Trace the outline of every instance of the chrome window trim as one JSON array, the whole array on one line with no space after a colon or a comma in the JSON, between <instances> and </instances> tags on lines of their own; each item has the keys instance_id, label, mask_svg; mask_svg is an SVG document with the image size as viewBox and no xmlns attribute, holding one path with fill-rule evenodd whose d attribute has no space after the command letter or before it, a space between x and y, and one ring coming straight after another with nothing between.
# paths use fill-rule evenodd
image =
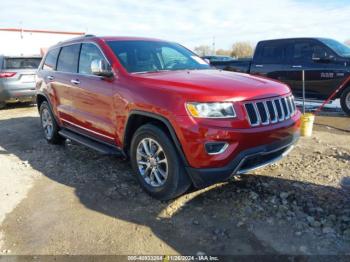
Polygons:
<instances>
[{"instance_id":1,"label":"chrome window trim","mask_svg":"<svg viewBox=\"0 0 350 262\"><path fill-rule=\"evenodd\" d=\"M77 72L67 72L59 71L57 70L57 66L59 58L61 51L62 48L65 47L77 44L79 44L81 45L85 43L88 44L92 44L96 46L99 50L110 67L111 66L112 66L110 62L107 58L103 51L97 43L93 41L76 41L78 42L67 43L62 45L58 44L59 45L55 46L54 47L49 49L48 52L54 49L59 48L60 50L57 59L56 63L55 70L49 72L56 72L66 74L71 74L84 76L95 77L100 79L103 77L91 74L85 74ZM78 65L77 70L79 69L79 65L81 48L83 46L80 46L78 61ZM113 74L114 75L115 75L114 71ZM45 69L40 69L43 70Z\"/></svg>"}]
</instances>

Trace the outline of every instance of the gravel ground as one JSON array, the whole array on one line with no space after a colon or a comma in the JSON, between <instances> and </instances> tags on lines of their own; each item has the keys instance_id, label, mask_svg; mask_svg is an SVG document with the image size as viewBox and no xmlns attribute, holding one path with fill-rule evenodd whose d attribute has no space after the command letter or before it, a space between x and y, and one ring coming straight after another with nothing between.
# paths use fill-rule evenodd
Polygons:
<instances>
[{"instance_id":1,"label":"gravel ground","mask_svg":"<svg viewBox=\"0 0 350 262\"><path fill-rule=\"evenodd\" d=\"M192 192L172 201L162 202L152 199L140 189L128 163L111 157L102 156L95 152L80 145L69 142L64 147L49 145L43 139L36 107L13 107L0 112L0 185L0 219L0 254L127 254L329 254L350 254L350 190L342 189L339 184L342 179L350 176L350 133L324 126L329 125L346 130L350 128L350 118L334 115L317 117L316 129L312 138L302 138L289 156L277 164L205 189Z\"/></svg>"}]
</instances>

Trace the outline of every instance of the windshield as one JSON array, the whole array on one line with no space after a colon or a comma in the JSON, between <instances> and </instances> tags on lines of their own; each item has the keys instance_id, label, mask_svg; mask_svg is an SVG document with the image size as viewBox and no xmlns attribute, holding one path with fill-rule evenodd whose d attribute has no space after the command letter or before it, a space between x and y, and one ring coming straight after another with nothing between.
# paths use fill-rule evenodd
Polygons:
<instances>
[{"instance_id":1,"label":"windshield","mask_svg":"<svg viewBox=\"0 0 350 262\"><path fill-rule=\"evenodd\" d=\"M41 58L5 58L4 64L4 68L7 69L36 69L38 68L41 61Z\"/></svg>"},{"instance_id":2,"label":"windshield","mask_svg":"<svg viewBox=\"0 0 350 262\"><path fill-rule=\"evenodd\" d=\"M335 51L338 55L343 56L350 57L350 47L335 40L331 39L320 39L320 41L327 45L330 48Z\"/></svg>"},{"instance_id":3,"label":"windshield","mask_svg":"<svg viewBox=\"0 0 350 262\"><path fill-rule=\"evenodd\" d=\"M178 44L166 42L144 41L136 40L138 41L109 41L107 42L121 63L128 72L133 73L166 71L183 70L188 70L209 69L210 67L205 61L190 51Z\"/></svg>"}]
</instances>

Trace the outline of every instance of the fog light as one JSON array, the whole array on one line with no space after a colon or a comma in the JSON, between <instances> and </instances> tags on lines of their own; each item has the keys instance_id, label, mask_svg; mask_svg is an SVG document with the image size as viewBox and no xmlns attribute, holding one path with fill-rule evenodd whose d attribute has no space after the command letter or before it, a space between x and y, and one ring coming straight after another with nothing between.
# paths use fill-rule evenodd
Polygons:
<instances>
[{"instance_id":1,"label":"fog light","mask_svg":"<svg viewBox=\"0 0 350 262\"><path fill-rule=\"evenodd\" d=\"M224 142L209 142L205 144L205 148L208 154L211 155L215 155L223 153L227 148L228 147L228 143Z\"/></svg>"}]
</instances>

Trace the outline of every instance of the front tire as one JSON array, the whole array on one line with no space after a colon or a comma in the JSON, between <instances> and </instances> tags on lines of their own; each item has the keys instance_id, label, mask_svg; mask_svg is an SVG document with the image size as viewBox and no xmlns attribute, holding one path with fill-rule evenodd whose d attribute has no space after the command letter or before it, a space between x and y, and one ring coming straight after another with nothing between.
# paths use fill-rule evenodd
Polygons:
<instances>
[{"instance_id":1,"label":"front tire","mask_svg":"<svg viewBox=\"0 0 350 262\"><path fill-rule=\"evenodd\" d=\"M343 92L340 99L341 105L342 110L349 116L350 116L350 86L348 86Z\"/></svg>"},{"instance_id":2,"label":"front tire","mask_svg":"<svg viewBox=\"0 0 350 262\"><path fill-rule=\"evenodd\" d=\"M40 117L41 123L44 133L45 139L51 144L60 144L64 143L65 140L66 139L59 135L58 130L59 132L59 127L49 106L47 102L45 101L41 104L40 109Z\"/></svg>"},{"instance_id":3,"label":"front tire","mask_svg":"<svg viewBox=\"0 0 350 262\"><path fill-rule=\"evenodd\" d=\"M135 133L132 139L130 153L131 164L139 182L144 190L153 197L162 200L168 200L176 197L186 192L192 184L185 170L182 162L171 140L163 130L151 124L147 124L140 127Z\"/></svg>"}]
</instances>

